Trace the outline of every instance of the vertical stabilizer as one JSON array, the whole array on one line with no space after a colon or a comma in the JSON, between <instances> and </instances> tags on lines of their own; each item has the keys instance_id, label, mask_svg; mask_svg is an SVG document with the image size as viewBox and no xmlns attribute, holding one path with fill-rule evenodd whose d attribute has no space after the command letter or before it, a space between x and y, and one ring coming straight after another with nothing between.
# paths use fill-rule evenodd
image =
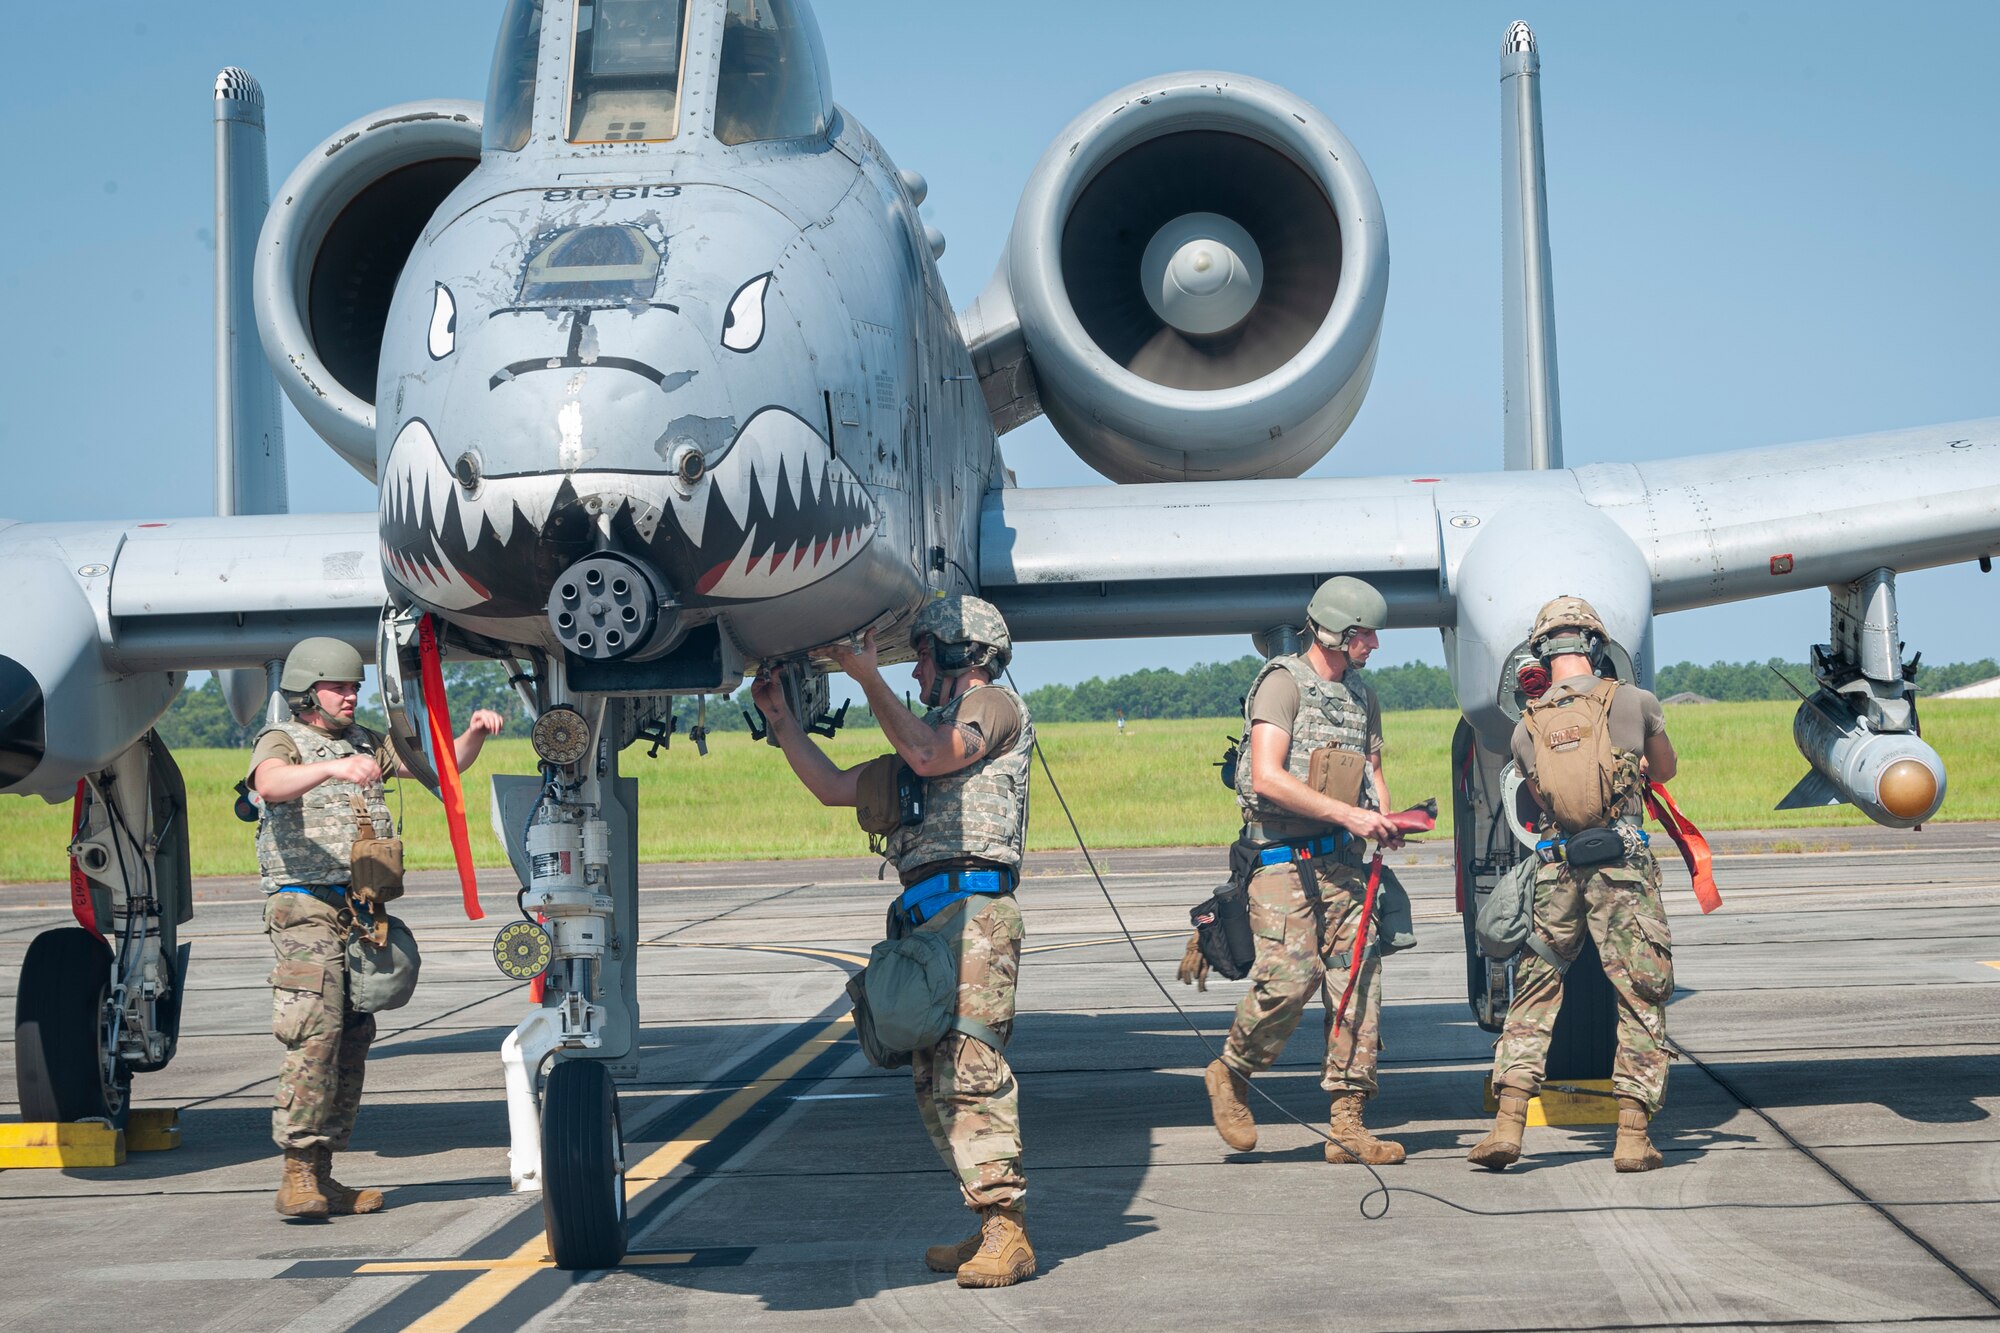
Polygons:
<instances>
[{"instance_id":1,"label":"vertical stabilizer","mask_svg":"<svg viewBox=\"0 0 2000 1333\"><path fill-rule=\"evenodd\" d=\"M215 506L218 516L283 513L289 509L278 388L262 356L252 301L252 260L269 195L263 95L257 80L241 69L221 70L213 87L216 166ZM240 726L275 709L276 670L270 667L220 672L224 694Z\"/></svg>"},{"instance_id":2,"label":"vertical stabilizer","mask_svg":"<svg viewBox=\"0 0 2000 1333\"><path fill-rule=\"evenodd\" d=\"M1525 22L1515 21L1507 31L1501 58L1502 128L1503 324L1505 466L1509 471L1563 468L1546 187L1539 87L1539 58L1533 33Z\"/></svg>"}]
</instances>

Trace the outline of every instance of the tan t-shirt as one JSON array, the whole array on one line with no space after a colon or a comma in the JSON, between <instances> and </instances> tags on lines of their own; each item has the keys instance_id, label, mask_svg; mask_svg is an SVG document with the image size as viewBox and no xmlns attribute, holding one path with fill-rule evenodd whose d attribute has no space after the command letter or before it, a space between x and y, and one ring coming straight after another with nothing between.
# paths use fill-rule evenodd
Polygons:
<instances>
[{"instance_id":1,"label":"tan t-shirt","mask_svg":"<svg viewBox=\"0 0 2000 1333\"><path fill-rule=\"evenodd\" d=\"M982 743L982 756L1005 752L1014 744L1021 731L1021 712L1009 696L1000 690L981 687L970 690L962 697L955 714L954 725L974 732Z\"/></svg>"},{"instance_id":2,"label":"tan t-shirt","mask_svg":"<svg viewBox=\"0 0 2000 1333\"><path fill-rule=\"evenodd\" d=\"M288 735L278 730L270 730L259 736L249 763L249 772L253 779L257 768L266 760L277 759L288 764L299 764L302 759L296 744ZM357 723L347 729L358 750L372 753L387 780L395 777L398 761L393 748L385 738L376 735Z\"/></svg>"},{"instance_id":3,"label":"tan t-shirt","mask_svg":"<svg viewBox=\"0 0 2000 1333\"><path fill-rule=\"evenodd\" d=\"M1293 733L1301 701L1298 683L1287 670L1275 670L1266 675L1250 701L1249 715L1253 724L1260 721L1276 725L1288 735ZM1369 754L1380 755L1384 748L1379 699L1371 689L1364 693Z\"/></svg>"},{"instance_id":4,"label":"tan t-shirt","mask_svg":"<svg viewBox=\"0 0 2000 1333\"><path fill-rule=\"evenodd\" d=\"M1643 753L1646 740L1666 731L1663 709L1655 694L1634 685L1622 683L1613 698L1609 712L1611 742L1614 750ZM1525 723L1518 723L1511 737L1511 749L1519 773L1529 777L1534 775L1534 744ZM1577 676L1553 683L1545 697L1559 698L1563 695L1591 692L1607 683L1597 676Z\"/></svg>"}]
</instances>

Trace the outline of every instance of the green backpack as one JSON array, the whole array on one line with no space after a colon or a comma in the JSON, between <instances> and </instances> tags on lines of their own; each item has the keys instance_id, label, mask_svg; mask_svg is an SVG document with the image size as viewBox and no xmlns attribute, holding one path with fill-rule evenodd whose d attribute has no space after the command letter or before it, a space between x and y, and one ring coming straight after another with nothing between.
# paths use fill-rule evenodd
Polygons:
<instances>
[{"instance_id":1,"label":"green backpack","mask_svg":"<svg viewBox=\"0 0 2000 1333\"><path fill-rule=\"evenodd\" d=\"M1534 855L1524 857L1502 875L1479 908L1474 921L1474 932L1480 952L1487 957L1502 962L1513 960L1525 946L1563 973L1569 964L1532 928L1536 873L1540 863Z\"/></svg>"},{"instance_id":2,"label":"green backpack","mask_svg":"<svg viewBox=\"0 0 2000 1333\"><path fill-rule=\"evenodd\" d=\"M366 930L356 927L346 943L348 1004L356 1013L373 1013L396 1009L408 1003L416 988L421 961L414 936L400 919L389 915L386 944L379 948Z\"/></svg>"},{"instance_id":3,"label":"green backpack","mask_svg":"<svg viewBox=\"0 0 2000 1333\"><path fill-rule=\"evenodd\" d=\"M879 1068L897 1068L911 1064L913 1052L930 1049L953 1030L964 1032L1001 1051L1005 1044L989 1026L956 1013L959 964L942 931L919 931L884 940L873 947L866 969L849 980L846 989L853 1003L857 1036L869 1062Z\"/></svg>"}]
</instances>

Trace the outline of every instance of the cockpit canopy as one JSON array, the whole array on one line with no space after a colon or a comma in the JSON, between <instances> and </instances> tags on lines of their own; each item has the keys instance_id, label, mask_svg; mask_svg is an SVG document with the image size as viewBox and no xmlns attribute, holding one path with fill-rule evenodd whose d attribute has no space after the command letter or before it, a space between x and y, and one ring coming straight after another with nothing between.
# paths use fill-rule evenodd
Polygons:
<instances>
[{"instance_id":1,"label":"cockpit canopy","mask_svg":"<svg viewBox=\"0 0 2000 1333\"><path fill-rule=\"evenodd\" d=\"M823 137L831 120L831 102L819 34L806 0L510 0L501 27L487 100L484 144L489 151L518 152L533 137L538 69L563 67L566 73L558 123L548 134L576 145L667 142L689 130L731 144ZM565 25L544 24L545 14L563 16ZM690 51L704 67L689 68Z\"/></svg>"}]
</instances>

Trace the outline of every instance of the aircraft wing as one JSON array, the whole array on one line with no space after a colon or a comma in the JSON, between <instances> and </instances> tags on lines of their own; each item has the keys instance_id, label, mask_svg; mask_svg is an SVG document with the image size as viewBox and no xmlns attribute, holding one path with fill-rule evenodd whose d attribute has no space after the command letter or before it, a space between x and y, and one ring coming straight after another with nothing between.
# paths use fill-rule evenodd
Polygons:
<instances>
[{"instance_id":1,"label":"aircraft wing","mask_svg":"<svg viewBox=\"0 0 2000 1333\"><path fill-rule=\"evenodd\" d=\"M115 672L176 671L258 665L283 655L300 636L322 634L342 638L371 653L384 597L375 513L351 514L238 516L120 524L17 524L0 530L0 580L20 592L26 582L62 572L92 611L104 664Z\"/></svg>"},{"instance_id":2,"label":"aircraft wing","mask_svg":"<svg viewBox=\"0 0 2000 1333\"><path fill-rule=\"evenodd\" d=\"M1643 463L1455 476L1280 480L996 490L986 496L981 529L980 582L1020 640L1251 632L1296 620L1317 581L1338 572L1366 577L1385 592L1397 626L1453 625L1460 574L1479 537L1502 514L1587 504L1626 534L1650 571L1656 613L1852 581L1879 567L1903 571L1971 560L2000 550L2000 418L1872 435Z\"/></svg>"}]
</instances>

